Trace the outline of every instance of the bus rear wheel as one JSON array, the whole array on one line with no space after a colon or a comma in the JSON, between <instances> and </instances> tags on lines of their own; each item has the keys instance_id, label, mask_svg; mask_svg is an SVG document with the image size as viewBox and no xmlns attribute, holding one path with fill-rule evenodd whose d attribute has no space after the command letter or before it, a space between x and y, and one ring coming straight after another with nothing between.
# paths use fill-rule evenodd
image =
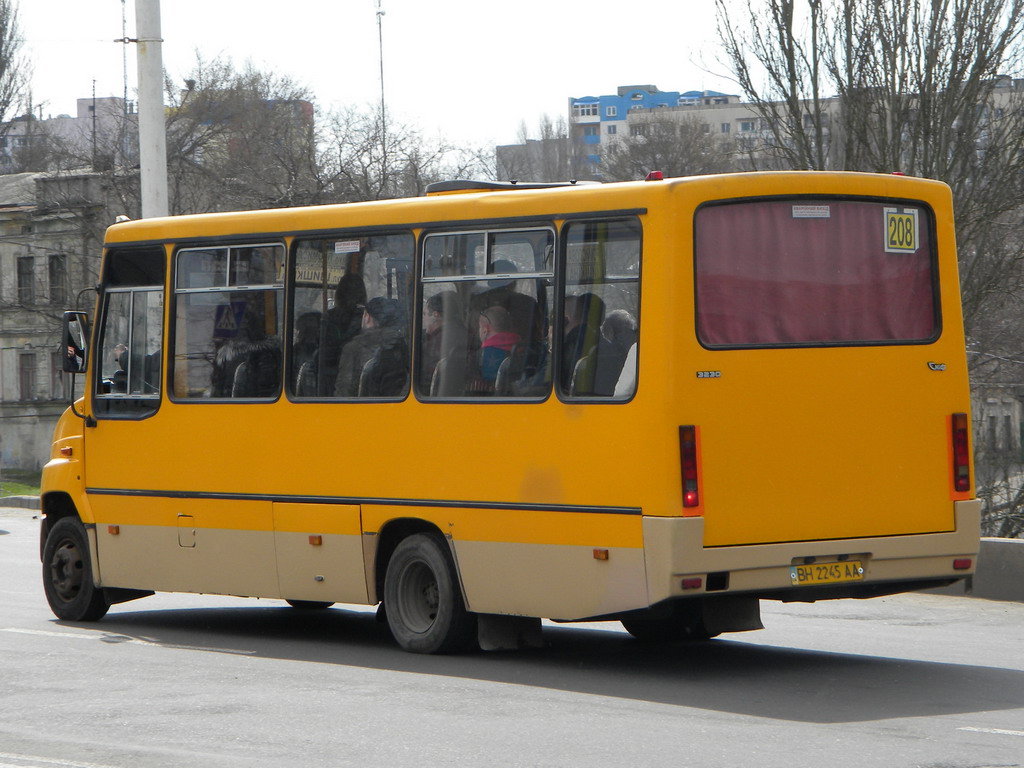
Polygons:
<instances>
[{"instance_id":1,"label":"bus rear wheel","mask_svg":"<svg viewBox=\"0 0 1024 768\"><path fill-rule=\"evenodd\" d=\"M622 619L621 623L629 634L639 640L647 642L676 642L709 640L721 633L709 631L704 618L704 607L702 601L697 598L683 602L678 602L672 605L669 612L663 616Z\"/></svg>"},{"instance_id":2,"label":"bus rear wheel","mask_svg":"<svg viewBox=\"0 0 1024 768\"><path fill-rule=\"evenodd\" d=\"M94 584L87 535L83 525L77 517L64 517L54 524L47 535L43 550L43 580L46 597L53 613L60 619L70 621L95 621L106 615L110 604L103 590Z\"/></svg>"},{"instance_id":3,"label":"bus rear wheel","mask_svg":"<svg viewBox=\"0 0 1024 768\"><path fill-rule=\"evenodd\" d=\"M475 638L475 617L465 609L457 574L446 543L438 534L420 533L408 537L398 544L387 566L384 588L385 614L392 634L399 645L407 651L422 653L447 653L468 649Z\"/></svg>"}]
</instances>

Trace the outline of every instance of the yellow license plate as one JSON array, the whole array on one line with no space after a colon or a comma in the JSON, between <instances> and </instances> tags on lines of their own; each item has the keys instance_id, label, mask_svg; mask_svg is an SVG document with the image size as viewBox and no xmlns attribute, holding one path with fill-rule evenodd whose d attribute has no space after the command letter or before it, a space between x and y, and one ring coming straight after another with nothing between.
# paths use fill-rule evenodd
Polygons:
<instances>
[{"instance_id":1,"label":"yellow license plate","mask_svg":"<svg viewBox=\"0 0 1024 768\"><path fill-rule=\"evenodd\" d=\"M848 560L840 562L827 562L807 564L796 564L791 566L791 578L793 586L805 586L862 581L864 577L864 570L862 562L858 560Z\"/></svg>"}]
</instances>

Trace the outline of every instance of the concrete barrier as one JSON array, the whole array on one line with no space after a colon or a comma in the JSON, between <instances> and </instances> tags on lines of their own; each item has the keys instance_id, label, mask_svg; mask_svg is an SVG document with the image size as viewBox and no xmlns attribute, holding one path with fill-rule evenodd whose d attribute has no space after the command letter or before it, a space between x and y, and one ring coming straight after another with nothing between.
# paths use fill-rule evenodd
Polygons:
<instances>
[{"instance_id":1,"label":"concrete barrier","mask_svg":"<svg viewBox=\"0 0 1024 768\"><path fill-rule=\"evenodd\" d=\"M982 538L976 571L974 575L952 586L927 591L931 593L964 596L995 600L1024 602L1024 539ZM36 496L10 496L0 498L0 508L7 507L39 511L40 499Z\"/></svg>"},{"instance_id":2,"label":"concrete barrier","mask_svg":"<svg viewBox=\"0 0 1024 768\"><path fill-rule=\"evenodd\" d=\"M979 598L995 600L1024 602L1024 539L1012 539L982 538L976 573L963 581L949 587L930 591L938 594L963 595Z\"/></svg>"}]
</instances>

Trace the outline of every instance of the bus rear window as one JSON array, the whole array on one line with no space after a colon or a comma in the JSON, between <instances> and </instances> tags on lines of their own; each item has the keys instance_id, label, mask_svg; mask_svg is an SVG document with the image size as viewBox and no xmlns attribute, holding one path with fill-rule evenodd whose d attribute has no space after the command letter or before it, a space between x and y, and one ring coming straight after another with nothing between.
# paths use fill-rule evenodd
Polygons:
<instances>
[{"instance_id":1,"label":"bus rear window","mask_svg":"<svg viewBox=\"0 0 1024 768\"><path fill-rule=\"evenodd\" d=\"M707 205L698 210L695 219L695 247L697 330L701 343L709 347L728 347L923 343L936 337L938 330L932 218L926 207L904 203L814 198L803 200L765 200Z\"/></svg>"}]
</instances>

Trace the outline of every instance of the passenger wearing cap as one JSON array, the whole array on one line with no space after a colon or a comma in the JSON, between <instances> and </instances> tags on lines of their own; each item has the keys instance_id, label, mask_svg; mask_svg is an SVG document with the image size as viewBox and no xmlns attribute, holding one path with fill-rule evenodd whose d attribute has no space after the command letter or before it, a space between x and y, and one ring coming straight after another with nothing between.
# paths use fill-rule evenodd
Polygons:
<instances>
[{"instance_id":1,"label":"passenger wearing cap","mask_svg":"<svg viewBox=\"0 0 1024 768\"><path fill-rule=\"evenodd\" d=\"M334 394L339 397L355 397L361 394L384 396L401 394L405 387L405 369L408 358L408 349L404 336L404 325L402 308L398 300L382 297L375 297L367 302L363 308L361 331L344 346L340 359ZM377 371L374 377L374 391L360 393L359 388L361 379L368 363L377 360Z\"/></svg>"}]
</instances>

